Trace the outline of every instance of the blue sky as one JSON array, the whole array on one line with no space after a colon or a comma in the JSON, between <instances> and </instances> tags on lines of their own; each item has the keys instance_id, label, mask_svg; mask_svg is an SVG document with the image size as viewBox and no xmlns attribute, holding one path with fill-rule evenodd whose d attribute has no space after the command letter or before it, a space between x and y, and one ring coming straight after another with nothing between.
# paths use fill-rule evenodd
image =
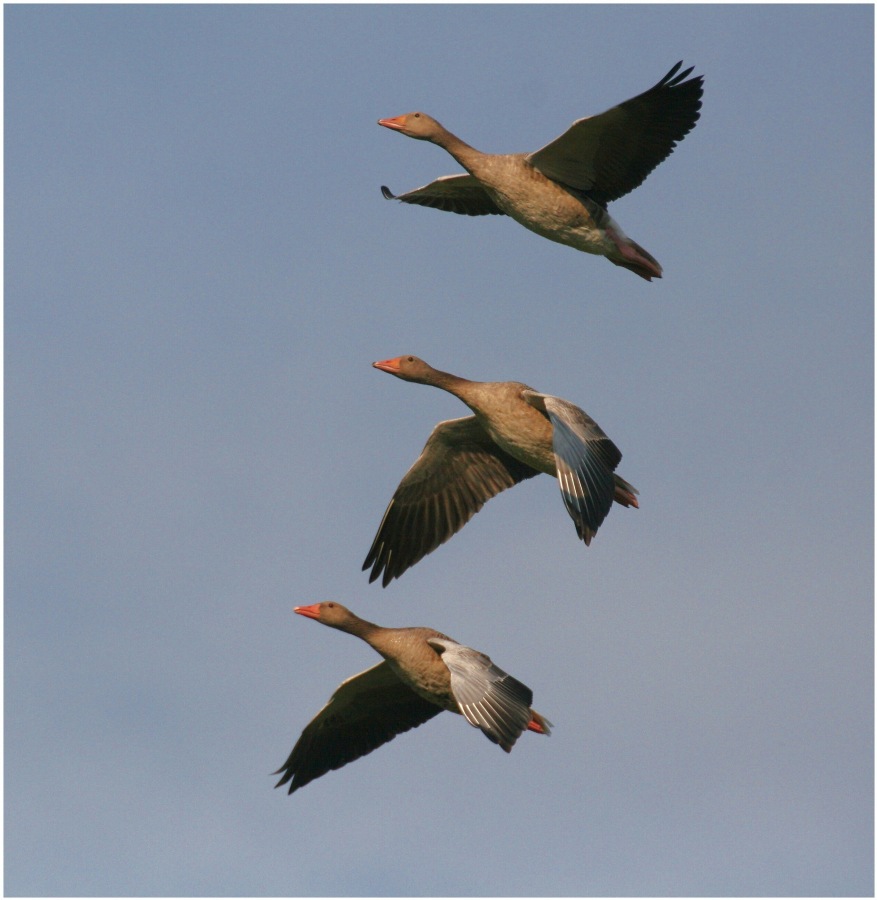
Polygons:
<instances>
[{"instance_id":1,"label":"blue sky","mask_svg":"<svg viewBox=\"0 0 877 900\"><path fill-rule=\"evenodd\" d=\"M5 860L7 894L415 895L870 894L873 889L873 10L866 6L564 6L213 7L9 6L5 8L6 367ZM383 591L359 571L388 499L436 422L466 412L453 397L373 371L370 362L408 352L474 380L521 380L587 409L625 454L619 471L641 491L641 510L614 509L589 549L578 542L554 481L540 476L491 501L460 534ZM379 129L375 120L422 108L482 151L534 151L571 124L650 87L680 58L707 77L701 123L641 187L609 208L625 231L663 264L664 280L650 284L607 262L540 239L506 219L472 219L383 201L380 184L402 192L459 169L441 149ZM550 740L525 735L507 756L458 717L445 715L288 798L270 776L339 681L378 660L366 645L291 614L293 606L333 598L382 625L429 625L483 651L535 691L535 706L556 724Z\"/></svg>"}]
</instances>

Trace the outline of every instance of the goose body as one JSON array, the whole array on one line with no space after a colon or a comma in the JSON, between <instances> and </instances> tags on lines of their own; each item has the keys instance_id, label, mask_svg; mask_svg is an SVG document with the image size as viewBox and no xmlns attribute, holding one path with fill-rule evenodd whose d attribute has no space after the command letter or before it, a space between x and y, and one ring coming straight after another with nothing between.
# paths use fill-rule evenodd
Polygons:
<instances>
[{"instance_id":1,"label":"goose body","mask_svg":"<svg viewBox=\"0 0 877 900\"><path fill-rule=\"evenodd\" d=\"M511 486L542 472L558 478L562 498L580 539L589 544L614 503L638 508L637 490L614 472L622 454L587 413L566 400L538 392L521 382L475 382L435 369L420 359L410 355L373 363L374 367L405 380L436 386L455 395L470 407L474 415L438 423L419 457L403 478L389 503L362 569L371 567L370 582L382 576L383 587L459 531L487 500Z\"/></svg>"},{"instance_id":2,"label":"goose body","mask_svg":"<svg viewBox=\"0 0 877 900\"><path fill-rule=\"evenodd\" d=\"M378 120L378 124L413 138L430 141L446 150L466 170L466 174L444 176L422 187L397 196L384 186L381 190L386 198L468 215L505 214L540 236L588 253L601 255L647 280L662 277L662 268L656 259L626 235L607 211L607 204L636 188L691 130L698 119L703 89L703 76L686 80L692 69L680 72L680 61L653 88L598 115L577 120L565 133L534 153L487 154L474 149L422 111Z\"/></svg>"},{"instance_id":3,"label":"goose body","mask_svg":"<svg viewBox=\"0 0 877 900\"><path fill-rule=\"evenodd\" d=\"M277 786L288 785L290 794L314 779L360 757L445 710L460 714L508 753L524 730L550 735L550 723L530 707L533 691L494 665L489 657L429 628L385 628L360 618L339 603L326 602L295 608L295 612L363 639L384 658L382 662L344 681L302 733L278 774L284 773Z\"/></svg>"}]
</instances>

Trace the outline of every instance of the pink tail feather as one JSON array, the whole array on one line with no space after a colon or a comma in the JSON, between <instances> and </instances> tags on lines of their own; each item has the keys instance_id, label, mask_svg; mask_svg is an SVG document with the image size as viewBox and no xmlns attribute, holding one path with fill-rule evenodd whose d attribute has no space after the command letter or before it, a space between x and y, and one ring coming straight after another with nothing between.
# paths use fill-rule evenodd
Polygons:
<instances>
[{"instance_id":1,"label":"pink tail feather","mask_svg":"<svg viewBox=\"0 0 877 900\"><path fill-rule=\"evenodd\" d=\"M607 232L612 239L616 246L617 253L607 254L607 258L614 264L628 269L648 281L654 278L662 278L662 268L655 258L635 242L613 228L608 228Z\"/></svg>"},{"instance_id":2,"label":"pink tail feather","mask_svg":"<svg viewBox=\"0 0 877 900\"><path fill-rule=\"evenodd\" d=\"M626 507L640 508L636 495L639 492L631 485L622 478L616 474L614 475L615 483L614 501Z\"/></svg>"}]
</instances>

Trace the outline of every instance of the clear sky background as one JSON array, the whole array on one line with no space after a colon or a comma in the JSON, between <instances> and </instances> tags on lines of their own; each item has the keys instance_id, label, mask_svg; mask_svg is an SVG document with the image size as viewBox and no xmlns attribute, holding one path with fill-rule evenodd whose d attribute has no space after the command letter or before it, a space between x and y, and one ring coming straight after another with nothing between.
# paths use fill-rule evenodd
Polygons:
<instances>
[{"instance_id":1,"label":"clear sky background","mask_svg":"<svg viewBox=\"0 0 877 900\"><path fill-rule=\"evenodd\" d=\"M5 7L6 49L6 894L412 895L865 894L872 893L873 701L873 11L869 6ZM371 370L370 362L408 352L474 380L521 380L587 409L625 454L619 471L641 491L641 510L614 508L590 549L578 541L553 479L541 476L494 499L452 540L383 591L359 569L390 496L437 421L467 412L452 396ZM651 87L680 58L707 77L700 124L638 190L610 207L619 224L664 265L664 280L650 284L605 261L538 238L506 218L472 219L383 201L380 184L401 192L460 169L441 149L378 128L376 119L422 108L482 151L537 150L571 124ZM290 797L273 789L272 772L340 681L378 661L367 645L292 614L292 606L334 598L382 625L429 625L483 651L535 691L534 706L556 724L550 740L527 734L507 756L458 717L446 714Z\"/></svg>"}]
</instances>

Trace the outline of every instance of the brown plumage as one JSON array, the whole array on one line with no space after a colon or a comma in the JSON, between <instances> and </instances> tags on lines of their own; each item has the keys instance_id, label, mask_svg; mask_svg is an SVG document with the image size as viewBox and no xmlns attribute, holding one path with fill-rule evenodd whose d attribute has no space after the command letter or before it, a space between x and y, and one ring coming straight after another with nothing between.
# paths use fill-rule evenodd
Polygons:
<instances>
[{"instance_id":1,"label":"brown plumage","mask_svg":"<svg viewBox=\"0 0 877 900\"><path fill-rule=\"evenodd\" d=\"M487 500L506 489L541 472L557 477L565 507L573 520L578 536L588 546L614 503L638 508L637 490L614 472L622 454L591 417L570 402L538 392L519 382L475 382L434 369L419 358L409 355L374 363L375 367L408 381L432 385L452 393L468 405L475 415L438 423L420 455L400 483L386 511L362 568L372 567L370 582L382 576L383 587L459 531Z\"/></svg>"},{"instance_id":2,"label":"brown plumage","mask_svg":"<svg viewBox=\"0 0 877 900\"><path fill-rule=\"evenodd\" d=\"M416 139L429 141L448 151L469 174L444 176L425 186L397 196L382 186L385 198L467 215L505 214L541 236L588 253L603 255L616 265L626 268L648 281L662 276L662 268L655 258L627 236L608 213L607 204L636 188L691 130L700 116L703 76L685 80L693 68L680 72L681 61L649 90L598 115L578 120L563 134L533 154L485 154L471 147L421 111L378 120L378 124Z\"/></svg>"},{"instance_id":3,"label":"brown plumage","mask_svg":"<svg viewBox=\"0 0 877 900\"><path fill-rule=\"evenodd\" d=\"M430 628L385 628L363 620L339 603L326 602L295 608L295 612L363 639L384 658L383 662L344 681L321 710L305 728L283 766L275 774L284 773L277 786L288 784L290 794L314 779L360 757L445 710L460 714L508 753L525 729L548 735L551 723L530 707L533 691L494 665L488 657Z\"/></svg>"}]
</instances>

